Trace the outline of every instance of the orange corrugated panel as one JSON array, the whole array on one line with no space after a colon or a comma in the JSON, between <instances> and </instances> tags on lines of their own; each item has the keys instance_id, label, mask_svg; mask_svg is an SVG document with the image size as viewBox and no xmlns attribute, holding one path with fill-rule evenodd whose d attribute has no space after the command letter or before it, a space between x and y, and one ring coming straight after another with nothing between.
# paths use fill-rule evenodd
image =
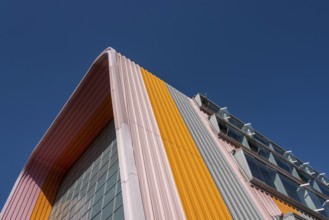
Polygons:
<instances>
[{"instance_id":1,"label":"orange corrugated panel","mask_svg":"<svg viewBox=\"0 0 329 220\"><path fill-rule=\"evenodd\" d=\"M194 142L192 137L187 128L164 82L143 69L141 69L142 74L159 128L174 177L183 205L187 218L192 219L232 219L230 214L200 154Z\"/></svg>"},{"instance_id":2,"label":"orange corrugated panel","mask_svg":"<svg viewBox=\"0 0 329 220\"><path fill-rule=\"evenodd\" d=\"M55 169L51 169L53 170L50 170L44 183L42 187L36 203L35 205L30 219L48 219L50 212L52 208L56 193L58 187L61 179L62 178L62 174Z\"/></svg>"},{"instance_id":3,"label":"orange corrugated panel","mask_svg":"<svg viewBox=\"0 0 329 220\"><path fill-rule=\"evenodd\" d=\"M273 200L279 208L283 214L291 213L292 212L296 214L301 215L301 213L295 208L290 205L289 205L281 200L278 199L274 197L272 197Z\"/></svg>"}]
</instances>

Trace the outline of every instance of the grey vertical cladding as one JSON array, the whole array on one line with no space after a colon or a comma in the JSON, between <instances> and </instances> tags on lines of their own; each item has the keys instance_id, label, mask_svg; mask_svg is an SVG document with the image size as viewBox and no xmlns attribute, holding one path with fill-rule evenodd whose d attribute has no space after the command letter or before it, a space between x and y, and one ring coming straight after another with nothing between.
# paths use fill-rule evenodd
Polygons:
<instances>
[{"instance_id":1,"label":"grey vertical cladding","mask_svg":"<svg viewBox=\"0 0 329 220\"><path fill-rule=\"evenodd\" d=\"M231 214L234 219L250 219L254 220L258 219L262 219L261 215L253 204L251 200L244 190L240 183L241 180L236 177L232 169L228 164L225 158L218 149L216 142L212 138L203 124L200 118L191 105L189 98L170 86L167 85L170 92L197 146L213 178Z\"/></svg>"}]
</instances>

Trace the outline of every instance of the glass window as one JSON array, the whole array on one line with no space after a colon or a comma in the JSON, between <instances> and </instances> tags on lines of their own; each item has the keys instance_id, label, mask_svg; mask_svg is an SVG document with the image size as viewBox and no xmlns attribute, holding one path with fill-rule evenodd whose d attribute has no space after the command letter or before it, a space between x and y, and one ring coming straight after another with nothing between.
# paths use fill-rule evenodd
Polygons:
<instances>
[{"instance_id":1,"label":"glass window","mask_svg":"<svg viewBox=\"0 0 329 220\"><path fill-rule=\"evenodd\" d=\"M113 187L116 183L117 179L117 175L113 175L107 180L107 184L106 188L109 189Z\"/></svg>"},{"instance_id":2,"label":"glass window","mask_svg":"<svg viewBox=\"0 0 329 220\"><path fill-rule=\"evenodd\" d=\"M247 160L248 164L253 176L259 180L265 183L273 188L276 188L274 183L275 181L275 177L276 173L271 169L266 166L254 158L249 156L250 155L245 155Z\"/></svg>"},{"instance_id":3,"label":"glass window","mask_svg":"<svg viewBox=\"0 0 329 220\"><path fill-rule=\"evenodd\" d=\"M219 129L220 127L220 132L226 135L227 135L227 129L226 125L222 124L223 123L218 123Z\"/></svg>"},{"instance_id":4,"label":"glass window","mask_svg":"<svg viewBox=\"0 0 329 220\"><path fill-rule=\"evenodd\" d=\"M307 183L311 181L311 177L310 177L302 171L298 171L298 173L300 177L303 182Z\"/></svg>"},{"instance_id":5,"label":"glass window","mask_svg":"<svg viewBox=\"0 0 329 220\"><path fill-rule=\"evenodd\" d=\"M92 218L98 214L101 210L102 206L102 201L101 199L99 200L95 203L93 204L92 209L91 216Z\"/></svg>"},{"instance_id":6,"label":"glass window","mask_svg":"<svg viewBox=\"0 0 329 220\"><path fill-rule=\"evenodd\" d=\"M109 191L105 193L104 200L104 205L106 205L111 201L114 199L115 195L115 187L112 187Z\"/></svg>"},{"instance_id":7,"label":"glass window","mask_svg":"<svg viewBox=\"0 0 329 220\"><path fill-rule=\"evenodd\" d=\"M269 160L270 156L270 154L271 152L267 149L255 141L251 139L248 141L250 149L259 155L263 158L267 160Z\"/></svg>"},{"instance_id":8,"label":"glass window","mask_svg":"<svg viewBox=\"0 0 329 220\"><path fill-rule=\"evenodd\" d=\"M283 169L291 174L292 174L293 168L293 166L286 161L282 159L275 155L273 155L278 166L279 167Z\"/></svg>"},{"instance_id":9,"label":"glass window","mask_svg":"<svg viewBox=\"0 0 329 220\"><path fill-rule=\"evenodd\" d=\"M259 149L258 154L262 157L267 160L270 158L270 151L262 147L260 148Z\"/></svg>"},{"instance_id":10,"label":"glass window","mask_svg":"<svg viewBox=\"0 0 329 220\"><path fill-rule=\"evenodd\" d=\"M264 182L273 187L274 188L276 188L275 184L276 176L277 175L276 172L263 164L259 162L258 163L260 172L263 177Z\"/></svg>"},{"instance_id":11,"label":"glass window","mask_svg":"<svg viewBox=\"0 0 329 220\"><path fill-rule=\"evenodd\" d=\"M121 192L118 194L117 194L115 203L115 207L113 208L117 209L118 208L123 204Z\"/></svg>"},{"instance_id":12,"label":"glass window","mask_svg":"<svg viewBox=\"0 0 329 220\"><path fill-rule=\"evenodd\" d=\"M317 182L318 181L312 180L310 183L310 184L313 188L314 189L318 192L322 193L322 192Z\"/></svg>"},{"instance_id":13,"label":"glass window","mask_svg":"<svg viewBox=\"0 0 329 220\"><path fill-rule=\"evenodd\" d=\"M109 167L113 167L111 166L116 163L118 159L118 153L116 152L112 155L109 165Z\"/></svg>"},{"instance_id":14,"label":"glass window","mask_svg":"<svg viewBox=\"0 0 329 220\"><path fill-rule=\"evenodd\" d=\"M114 199L109 203L107 203L107 204L104 208L102 214L102 219L111 219L109 218L113 213Z\"/></svg>"},{"instance_id":15,"label":"glass window","mask_svg":"<svg viewBox=\"0 0 329 220\"><path fill-rule=\"evenodd\" d=\"M89 188L93 187L96 183L97 181L97 175L94 175L90 180L89 184ZM89 192L89 189L88 190Z\"/></svg>"},{"instance_id":16,"label":"glass window","mask_svg":"<svg viewBox=\"0 0 329 220\"><path fill-rule=\"evenodd\" d=\"M321 176L316 178L319 178L320 182L323 183L323 184L328 186L329 188L329 181L328 177L324 176Z\"/></svg>"},{"instance_id":17,"label":"glass window","mask_svg":"<svg viewBox=\"0 0 329 220\"><path fill-rule=\"evenodd\" d=\"M123 220L124 218L123 206L122 206L116 210L114 214L114 219L117 220Z\"/></svg>"},{"instance_id":18,"label":"glass window","mask_svg":"<svg viewBox=\"0 0 329 220\"><path fill-rule=\"evenodd\" d=\"M227 124L227 128L228 130L227 135L240 143L243 143L244 135L236 129L228 125Z\"/></svg>"},{"instance_id":19,"label":"glass window","mask_svg":"<svg viewBox=\"0 0 329 220\"><path fill-rule=\"evenodd\" d=\"M258 168L258 166L255 159L249 156L250 155L245 155L246 159L253 176L254 177L262 181L263 181L263 178Z\"/></svg>"},{"instance_id":20,"label":"glass window","mask_svg":"<svg viewBox=\"0 0 329 220\"><path fill-rule=\"evenodd\" d=\"M229 123L235 126L240 129L242 129L244 125L243 123L233 116L230 116L229 120L228 118Z\"/></svg>"},{"instance_id":21,"label":"glass window","mask_svg":"<svg viewBox=\"0 0 329 220\"><path fill-rule=\"evenodd\" d=\"M329 196L329 188L320 183L318 183L319 188L321 189L322 193L328 196Z\"/></svg>"},{"instance_id":22,"label":"glass window","mask_svg":"<svg viewBox=\"0 0 329 220\"><path fill-rule=\"evenodd\" d=\"M109 162L105 163L103 167L100 169L99 173L98 178L100 178L107 172L108 168L108 163Z\"/></svg>"},{"instance_id":23,"label":"glass window","mask_svg":"<svg viewBox=\"0 0 329 220\"><path fill-rule=\"evenodd\" d=\"M107 176L105 173L98 181L98 186L97 187L99 188L103 185L105 184Z\"/></svg>"},{"instance_id":24,"label":"glass window","mask_svg":"<svg viewBox=\"0 0 329 220\"><path fill-rule=\"evenodd\" d=\"M117 148L115 144L115 147L112 148L111 155L111 161L113 156L114 157L116 154L117 156Z\"/></svg>"},{"instance_id":25,"label":"glass window","mask_svg":"<svg viewBox=\"0 0 329 220\"><path fill-rule=\"evenodd\" d=\"M249 143L250 148L253 152L258 153L259 149L259 148L255 142L251 141L247 142Z\"/></svg>"},{"instance_id":26,"label":"glass window","mask_svg":"<svg viewBox=\"0 0 329 220\"><path fill-rule=\"evenodd\" d=\"M110 167L108 171L108 176L110 177L119 170L118 169L119 164L117 160L116 163L112 164L114 165Z\"/></svg>"},{"instance_id":27,"label":"glass window","mask_svg":"<svg viewBox=\"0 0 329 220\"><path fill-rule=\"evenodd\" d=\"M299 185L296 183L290 180L284 176L280 174L279 173L280 178L285 189L287 193L287 197L288 196L296 200L297 201L304 203L304 201L301 201L297 193L297 189L299 188ZM284 193L284 194L286 193L282 192L280 193Z\"/></svg>"},{"instance_id":28,"label":"glass window","mask_svg":"<svg viewBox=\"0 0 329 220\"><path fill-rule=\"evenodd\" d=\"M280 147L273 143L271 143L271 145L274 151L283 156L284 155L286 151L281 148Z\"/></svg>"},{"instance_id":29,"label":"glass window","mask_svg":"<svg viewBox=\"0 0 329 220\"><path fill-rule=\"evenodd\" d=\"M269 139L267 139L259 134L260 133L255 132L255 134L253 136L254 140L255 139L266 146L269 146L270 142L267 140Z\"/></svg>"},{"instance_id":30,"label":"glass window","mask_svg":"<svg viewBox=\"0 0 329 220\"><path fill-rule=\"evenodd\" d=\"M104 188L105 188L103 184L96 192L95 195L95 201L97 201L102 198L103 198L104 194Z\"/></svg>"},{"instance_id":31,"label":"glass window","mask_svg":"<svg viewBox=\"0 0 329 220\"><path fill-rule=\"evenodd\" d=\"M209 101L209 100L204 97L200 95L201 99L201 101L204 107L208 108L211 112L216 113L219 109L219 107L213 103Z\"/></svg>"},{"instance_id":32,"label":"glass window","mask_svg":"<svg viewBox=\"0 0 329 220\"><path fill-rule=\"evenodd\" d=\"M312 192L308 192L312 198L314 204L316 209L317 209L324 207L322 206L325 202L326 200L323 198L322 198L314 193Z\"/></svg>"}]
</instances>

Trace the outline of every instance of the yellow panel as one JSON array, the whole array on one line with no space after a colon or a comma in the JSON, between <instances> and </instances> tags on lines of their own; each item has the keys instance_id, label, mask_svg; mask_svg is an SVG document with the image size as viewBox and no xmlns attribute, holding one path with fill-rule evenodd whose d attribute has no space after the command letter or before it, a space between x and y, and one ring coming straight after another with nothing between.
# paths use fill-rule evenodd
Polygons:
<instances>
[{"instance_id":1,"label":"yellow panel","mask_svg":"<svg viewBox=\"0 0 329 220\"><path fill-rule=\"evenodd\" d=\"M44 209L47 209L50 205L50 204L47 200L45 194L41 191L38 198L35 206L30 219L32 220L37 219L45 219L43 218L42 218L42 214L44 211Z\"/></svg>"},{"instance_id":2,"label":"yellow panel","mask_svg":"<svg viewBox=\"0 0 329 220\"><path fill-rule=\"evenodd\" d=\"M42 187L36 203L31 216L30 218L31 220L38 219L38 220L43 219L48 219L53 205L52 205L55 198L55 196L60 180L61 175L57 172L55 168L54 168L50 170L48 175Z\"/></svg>"},{"instance_id":3,"label":"yellow panel","mask_svg":"<svg viewBox=\"0 0 329 220\"><path fill-rule=\"evenodd\" d=\"M298 210L284 202L274 197L272 197L273 200L276 204L283 214L291 213L292 212L296 214L300 215L300 212Z\"/></svg>"},{"instance_id":4,"label":"yellow panel","mask_svg":"<svg viewBox=\"0 0 329 220\"><path fill-rule=\"evenodd\" d=\"M178 190L184 209L186 215L188 219L232 219L230 214L208 170L180 113L165 83L142 68L141 69L142 74L151 103L159 128L161 135Z\"/></svg>"}]
</instances>

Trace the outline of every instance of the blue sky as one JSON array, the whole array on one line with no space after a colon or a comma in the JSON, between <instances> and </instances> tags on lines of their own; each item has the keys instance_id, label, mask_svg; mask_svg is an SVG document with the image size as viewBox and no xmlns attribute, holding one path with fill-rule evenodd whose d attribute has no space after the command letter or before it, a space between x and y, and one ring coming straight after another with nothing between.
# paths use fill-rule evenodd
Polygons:
<instances>
[{"instance_id":1,"label":"blue sky","mask_svg":"<svg viewBox=\"0 0 329 220\"><path fill-rule=\"evenodd\" d=\"M204 93L219 105L228 107L231 113L246 122L251 122L256 129L303 160L319 171L329 173L328 158L329 150L329 105L328 101L329 89L329 1L282 1L237 1L129 1L18 1L2 0L0 4L0 142L1 151L0 158L0 210L3 205L16 179L32 151L93 61L101 51L110 46L155 74L185 94L192 96L199 92Z\"/></svg>"}]
</instances>

